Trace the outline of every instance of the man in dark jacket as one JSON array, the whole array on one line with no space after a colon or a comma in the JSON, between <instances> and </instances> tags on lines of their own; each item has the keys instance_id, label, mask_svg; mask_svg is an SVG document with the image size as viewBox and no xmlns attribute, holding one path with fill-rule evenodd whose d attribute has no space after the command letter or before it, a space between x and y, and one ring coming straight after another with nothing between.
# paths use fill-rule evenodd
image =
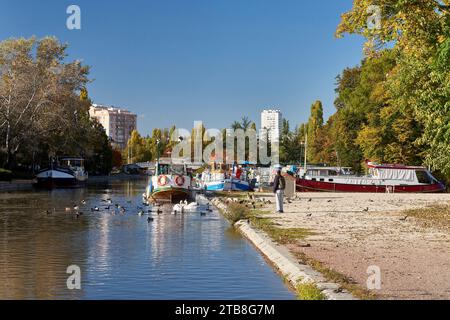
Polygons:
<instances>
[{"instance_id":1,"label":"man in dark jacket","mask_svg":"<svg viewBox=\"0 0 450 320\"><path fill-rule=\"evenodd\" d=\"M277 167L277 173L274 180L273 192L274 192L276 199L277 214L278 213L283 213L283 204L284 192L286 185L285 179L281 174L281 167Z\"/></svg>"}]
</instances>

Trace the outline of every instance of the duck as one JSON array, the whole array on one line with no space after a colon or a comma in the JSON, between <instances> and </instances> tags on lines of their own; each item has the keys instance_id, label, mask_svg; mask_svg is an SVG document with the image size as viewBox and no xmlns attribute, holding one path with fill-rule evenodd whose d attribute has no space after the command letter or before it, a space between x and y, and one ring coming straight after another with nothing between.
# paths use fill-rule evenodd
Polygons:
<instances>
[{"instance_id":1,"label":"duck","mask_svg":"<svg viewBox=\"0 0 450 320\"><path fill-rule=\"evenodd\" d=\"M93 211L97 212L101 210L96 206L97 207L91 208L91 212L92 211L95 212Z\"/></svg>"},{"instance_id":2,"label":"duck","mask_svg":"<svg viewBox=\"0 0 450 320\"><path fill-rule=\"evenodd\" d=\"M149 223L154 221L154 218L150 217L148 217L147 220L148 224Z\"/></svg>"},{"instance_id":3,"label":"duck","mask_svg":"<svg viewBox=\"0 0 450 320\"><path fill-rule=\"evenodd\" d=\"M142 210L138 212L139 217L140 216L143 216L144 214L144 212Z\"/></svg>"}]
</instances>

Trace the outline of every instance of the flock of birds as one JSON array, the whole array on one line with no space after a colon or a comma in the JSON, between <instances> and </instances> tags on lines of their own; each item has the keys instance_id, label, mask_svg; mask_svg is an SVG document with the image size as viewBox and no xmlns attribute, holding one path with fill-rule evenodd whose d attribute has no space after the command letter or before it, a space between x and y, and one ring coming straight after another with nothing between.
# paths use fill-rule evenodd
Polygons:
<instances>
[{"instance_id":1,"label":"flock of birds","mask_svg":"<svg viewBox=\"0 0 450 320\"><path fill-rule=\"evenodd\" d=\"M165 212L169 212L174 215L186 213L200 213L201 216L206 216L208 213L213 211L211 208L209 203L203 205L197 202L189 203L186 199L185 201L181 201L166 211L164 209L162 204L156 204L151 206L147 203L143 203L142 206L137 206L135 211L140 217L147 215L147 222L149 223L154 221L153 213L159 215ZM91 207L90 210L92 213L101 212L107 212L113 215L119 214L124 215L131 210L117 203L113 204L113 200L109 198L100 200L106 205L100 207L98 206ZM78 219L85 214L80 209L80 205L86 209L87 202L83 199L79 204L75 204L71 207L66 207L64 212L74 214L75 218ZM56 207L51 210L47 210L45 215L51 215L56 213ZM131 205L132 201L126 201ZM147 209L143 208L147 206Z\"/></svg>"}]
</instances>

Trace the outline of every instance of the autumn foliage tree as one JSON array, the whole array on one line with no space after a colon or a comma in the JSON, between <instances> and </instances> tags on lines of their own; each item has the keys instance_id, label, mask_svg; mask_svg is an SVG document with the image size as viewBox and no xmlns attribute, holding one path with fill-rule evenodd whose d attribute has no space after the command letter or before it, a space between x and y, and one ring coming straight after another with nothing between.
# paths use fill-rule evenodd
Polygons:
<instances>
[{"instance_id":1,"label":"autumn foliage tree","mask_svg":"<svg viewBox=\"0 0 450 320\"><path fill-rule=\"evenodd\" d=\"M98 171L107 171L111 160L110 146L104 130L88 116L90 102L85 89L88 81L89 68L78 61L67 61L66 49L67 45L60 43L56 38L48 37L38 40L34 37L29 39L11 39L0 42L0 123L1 157L2 165L11 168L34 166L36 164L43 166L48 164L49 157L69 155L85 157ZM100 159L106 165L98 169Z\"/></svg>"}]
</instances>

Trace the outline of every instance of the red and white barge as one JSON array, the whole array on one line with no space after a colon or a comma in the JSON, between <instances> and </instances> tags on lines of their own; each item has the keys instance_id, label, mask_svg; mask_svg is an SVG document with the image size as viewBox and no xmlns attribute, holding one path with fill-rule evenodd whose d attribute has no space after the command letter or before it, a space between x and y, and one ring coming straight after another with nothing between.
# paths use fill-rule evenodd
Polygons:
<instances>
[{"instance_id":1,"label":"red and white barge","mask_svg":"<svg viewBox=\"0 0 450 320\"><path fill-rule=\"evenodd\" d=\"M423 167L388 164L384 165L368 162L369 174L365 176L357 176L350 173L348 168L314 167L310 167L300 170L296 183L297 192L342 192L365 193L435 193L444 192L446 188L444 184L436 179L427 168Z\"/></svg>"}]
</instances>

